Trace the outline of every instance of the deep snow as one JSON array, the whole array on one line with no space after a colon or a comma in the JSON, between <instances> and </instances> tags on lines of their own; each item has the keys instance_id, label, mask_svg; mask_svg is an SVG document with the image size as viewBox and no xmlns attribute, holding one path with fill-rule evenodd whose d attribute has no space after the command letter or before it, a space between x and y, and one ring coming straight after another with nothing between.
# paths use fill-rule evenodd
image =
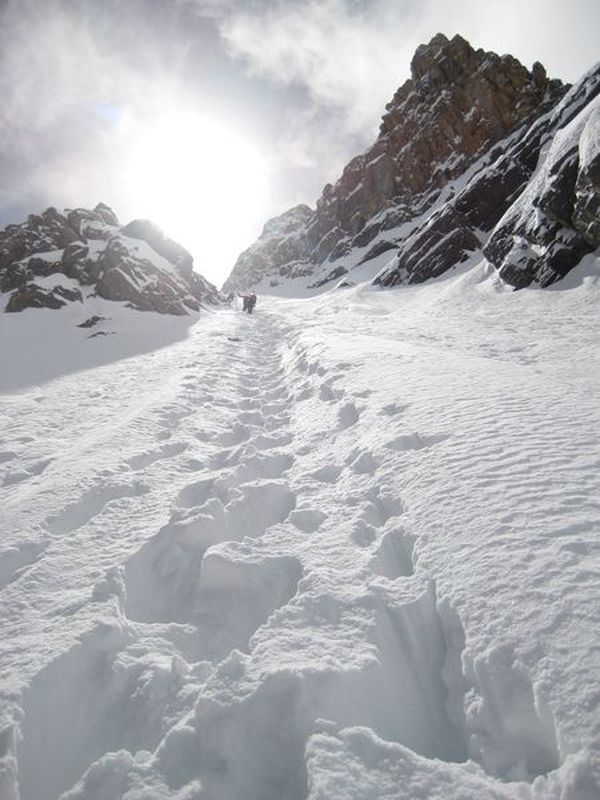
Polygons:
<instances>
[{"instance_id":1,"label":"deep snow","mask_svg":"<svg viewBox=\"0 0 600 800\"><path fill-rule=\"evenodd\" d=\"M35 319L54 329L59 348L46 338L25 365L8 372L9 349L2 347L0 375L8 375L1 398L0 691L0 794L4 800L105 800L155 798L230 800L365 800L371 798L469 800L598 800L599 788L600 616L599 612L600 450L598 319L600 260L590 255L566 280L549 290L507 291L481 262L429 284L383 292L363 284L304 300L261 298L254 317L230 310L206 312L187 331L181 322L159 343L157 316L122 309L115 335L86 340L63 311L1 317L3 341ZM81 372L87 347L96 367ZM132 326L139 332L134 346L126 339ZM144 351L144 329L155 337Z\"/></svg>"}]
</instances>

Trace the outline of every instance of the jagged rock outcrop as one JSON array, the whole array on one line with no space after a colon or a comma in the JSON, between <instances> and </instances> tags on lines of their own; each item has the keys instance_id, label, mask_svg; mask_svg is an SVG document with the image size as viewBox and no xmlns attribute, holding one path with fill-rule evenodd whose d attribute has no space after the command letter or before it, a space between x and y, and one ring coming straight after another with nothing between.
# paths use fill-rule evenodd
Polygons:
<instances>
[{"instance_id":1,"label":"jagged rock outcrop","mask_svg":"<svg viewBox=\"0 0 600 800\"><path fill-rule=\"evenodd\" d=\"M474 48L460 36L450 39L439 33L431 42L418 48L411 63L411 77L396 93L386 108L376 142L367 151L350 161L335 185L326 185L314 211L294 227L292 255L288 256L289 233L264 235L238 259L225 288L231 289L255 286L265 289L282 278L301 276L307 286L325 285L358 264L388 252L426 223L430 214L458 195L472 176L501 157L506 139L517 141L535 121L553 109L568 89L558 80L549 80L542 65L537 62L530 71L511 56L501 56ZM487 178L438 221L439 233L426 232L411 252L405 270L421 279L446 269L447 261L481 245L480 230L490 230L531 175L539 150L532 146L522 159L505 163L507 171ZM432 245L439 251L429 270L421 261ZM478 223L461 225L466 207ZM267 238L268 255L263 257Z\"/></svg>"},{"instance_id":2,"label":"jagged rock outcrop","mask_svg":"<svg viewBox=\"0 0 600 800\"><path fill-rule=\"evenodd\" d=\"M258 240L238 258L231 274L223 286L223 292L249 289L263 279L265 275L269 275L273 286L277 285L278 277L295 277L306 273L306 260L311 254L306 229L308 223L313 213L308 205L300 205L271 220L265 224Z\"/></svg>"},{"instance_id":3,"label":"jagged rock outcrop","mask_svg":"<svg viewBox=\"0 0 600 800\"><path fill-rule=\"evenodd\" d=\"M443 273L483 247L483 253L498 270L503 280L516 288L522 288L533 282L546 286L561 278L578 263L582 256L600 245L598 159L599 142L598 109L600 86L600 68L595 68L575 85L555 107L522 132L492 148L475 172L465 182L464 188L436 208L401 241L395 259L377 275L375 282L385 286L419 282Z\"/></svg>"},{"instance_id":4,"label":"jagged rock outcrop","mask_svg":"<svg viewBox=\"0 0 600 800\"><path fill-rule=\"evenodd\" d=\"M459 35L450 40L439 33L429 44L418 47L411 63L411 77L395 94L382 120L379 137L371 148L350 162L335 186L326 188L317 206L317 218L313 224L313 236L321 242L324 235L340 241L361 232L373 216L389 206L400 207L402 217L411 216L429 206L449 181L458 177L491 146L524 124L529 123L556 102L564 92L562 83L548 79L542 66L536 63L531 73L514 58L474 49ZM375 236L383 228L396 225L398 218L397 209L390 216L384 215L359 241ZM334 220L339 233L331 237L334 227L328 223Z\"/></svg>"},{"instance_id":5,"label":"jagged rock outcrop","mask_svg":"<svg viewBox=\"0 0 600 800\"><path fill-rule=\"evenodd\" d=\"M25 223L7 226L0 234L0 293L10 293L5 302L5 310L11 312L32 308L60 308L68 302L83 301L82 291L76 286L90 287L90 291L108 300L124 301L136 309L181 315L200 308L202 302L218 303L218 293L215 287L192 269L192 256L177 243L167 238L157 226L147 220L135 220L120 228L116 215L107 205L100 203L92 210L79 208L62 213L51 207L39 215L30 215Z\"/></svg>"},{"instance_id":6,"label":"jagged rock outcrop","mask_svg":"<svg viewBox=\"0 0 600 800\"><path fill-rule=\"evenodd\" d=\"M33 283L28 283L15 290L11 295L6 306L5 310L9 312L16 312L24 310L26 308L47 308L56 309L60 308L68 302L77 301L82 302L83 298L79 290L59 285L49 289L45 289Z\"/></svg>"},{"instance_id":7,"label":"jagged rock outcrop","mask_svg":"<svg viewBox=\"0 0 600 800\"><path fill-rule=\"evenodd\" d=\"M193 257L182 246L165 236L161 229L149 220L137 220L132 221L123 227L121 231L122 235L128 237L145 241L158 254L176 266L183 276L188 278L192 275L193 263Z\"/></svg>"},{"instance_id":8,"label":"jagged rock outcrop","mask_svg":"<svg viewBox=\"0 0 600 800\"><path fill-rule=\"evenodd\" d=\"M516 288L522 288L532 283L547 286L559 280L575 267L582 257L600 246L600 66L578 83L552 115L549 134L544 137L545 152L535 173L522 193L506 212L493 231L484 248L484 254L497 269L502 279Z\"/></svg>"}]
</instances>

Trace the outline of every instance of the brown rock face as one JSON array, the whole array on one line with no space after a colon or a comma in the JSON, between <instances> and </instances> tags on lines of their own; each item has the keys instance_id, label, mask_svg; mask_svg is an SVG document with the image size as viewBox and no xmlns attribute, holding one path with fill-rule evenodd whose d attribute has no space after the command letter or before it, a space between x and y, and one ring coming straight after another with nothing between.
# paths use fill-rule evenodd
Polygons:
<instances>
[{"instance_id":1,"label":"brown rock face","mask_svg":"<svg viewBox=\"0 0 600 800\"><path fill-rule=\"evenodd\" d=\"M440 33L429 44L418 47L411 64L411 78L396 92L383 117L379 135L373 146L349 163L335 186L326 188L317 204L317 211L310 230L311 238L317 248L324 237L329 236L328 246L320 251L322 258L330 255L336 243L345 237L355 237L378 212L400 205L408 205L416 213L432 203L445 185L460 175L491 146L522 125L529 123L556 103L565 90L560 81L549 81L542 65L536 64L531 72L511 56L501 56L474 48L459 35L450 40Z\"/></svg>"},{"instance_id":2,"label":"brown rock face","mask_svg":"<svg viewBox=\"0 0 600 800\"><path fill-rule=\"evenodd\" d=\"M78 239L77 233L70 227L65 216L52 207L38 215L29 215L27 223L20 225L8 225L0 234L0 270L27 256L42 252L63 248L72 242Z\"/></svg>"},{"instance_id":3,"label":"brown rock face","mask_svg":"<svg viewBox=\"0 0 600 800\"><path fill-rule=\"evenodd\" d=\"M460 35L450 39L439 33L426 45L418 47L411 64L411 78L402 85L386 107L378 137L368 150L351 160L336 183L326 185L313 213L295 230L293 252L278 247L278 239L268 238L268 259L264 259L265 234L238 261L227 284L228 288L249 288L266 277L277 280L277 275L337 275L344 256L356 248L374 247L362 260L393 245L387 232L414 221L439 201L443 192L454 194L456 190L447 186L493 150L494 145L519 131L525 131L535 120L555 106L567 89L558 81L548 79L542 65L536 63L530 71L511 56L476 50ZM462 210L456 209L439 222L439 237L428 231L413 249L411 264L423 275L419 253L442 237L451 236L453 254L477 243L473 233L452 231L454 223L461 222ZM502 200L479 191L480 202L491 211L481 227L489 230L504 211L508 193L518 190L529 174L519 163L512 170ZM443 271L447 260L440 250L438 269Z\"/></svg>"}]
</instances>

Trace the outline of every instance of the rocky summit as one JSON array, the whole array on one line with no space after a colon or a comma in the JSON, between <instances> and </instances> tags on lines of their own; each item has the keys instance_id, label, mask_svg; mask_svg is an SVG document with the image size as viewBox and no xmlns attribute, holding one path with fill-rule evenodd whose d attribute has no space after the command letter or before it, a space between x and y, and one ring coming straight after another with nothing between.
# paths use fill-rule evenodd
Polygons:
<instances>
[{"instance_id":1,"label":"rocky summit","mask_svg":"<svg viewBox=\"0 0 600 800\"><path fill-rule=\"evenodd\" d=\"M115 214L107 205L100 203L92 210L80 208L62 212L52 207L37 215L30 215L25 223L10 225L0 232L0 287L5 312L16 312L28 308L60 308L69 302L82 302L85 296L98 296L107 300L122 301L139 310L181 315L198 310L203 302L213 303L218 301L218 293L215 287L194 271L192 256L181 246L165 236L157 226L146 220L135 220L122 227Z\"/></svg>"},{"instance_id":2,"label":"rocky summit","mask_svg":"<svg viewBox=\"0 0 600 800\"><path fill-rule=\"evenodd\" d=\"M416 50L411 65L411 78L401 86L387 106L376 142L365 152L351 160L336 183L326 185L314 210L301 205L266 224L260 239L240 256L225 286L228 290L253 288L277 293L283 282L304 291L320 291L341 281L373 280L383 286L420 282L435 277L476 254L486 257L506 282L520 289L533 281L545 286L559 279L600 243L600 192L596 97L600 89L600 67L589 72L574 88L549 78L540 62L529 70L513 57L474 49L464 38L439 34Z\"/></svg>"}]
</instances>

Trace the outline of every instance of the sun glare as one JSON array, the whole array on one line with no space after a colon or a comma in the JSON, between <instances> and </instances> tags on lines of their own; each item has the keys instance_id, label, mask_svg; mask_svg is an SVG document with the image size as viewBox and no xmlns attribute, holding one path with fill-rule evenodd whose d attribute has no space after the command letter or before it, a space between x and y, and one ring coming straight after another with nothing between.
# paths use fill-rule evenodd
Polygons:
<instances>
[{"instance_id":1,"label":"sun glare","mask_svg":"<svg viewBox=\"0 0 600 800\"><path fill-rule=\"evenodd\" d=\"M162 117L137 133L126 175L128 194L136 215L152 219L169 235L192 252L196 269L211 280L220 284L227 276L241 250L248 246L259 232L267 201L267 164L257 148L237 133L215 122L193 114L179 113Z\"/></svg>"}]
</instances>

